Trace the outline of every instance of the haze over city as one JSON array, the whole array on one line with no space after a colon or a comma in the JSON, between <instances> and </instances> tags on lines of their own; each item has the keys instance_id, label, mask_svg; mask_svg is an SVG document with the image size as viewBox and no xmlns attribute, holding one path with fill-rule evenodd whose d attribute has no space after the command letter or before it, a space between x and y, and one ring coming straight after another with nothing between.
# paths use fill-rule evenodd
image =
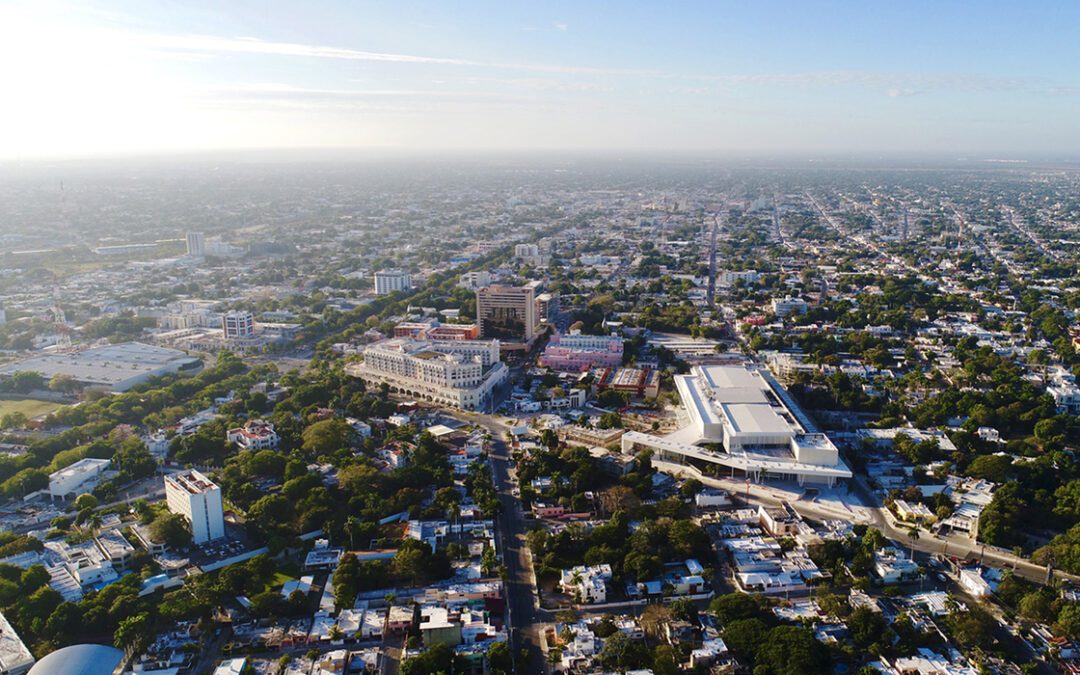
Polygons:
<instances>
[{"instance_id":1,"label":"haze over city","mask_svg":"<svg viewBox=\"0 0 1080 675\"><path fill-rule=\"evenodd\" d=\"M977 158L1074 158L1080 150L1079 4L1070 2L745 3L439 2L210 2L9 0L0 5L0 89L0 160L254 149L321 148L488 153L523 151L697 153L849 156L895 154Z\"/></svg>"},{"instance_id":2,"label":"haze over city","mask_svg":"<svg viewBox=\"0 0 1080 675\"><path fill-rule=\"evenodd\" d=\"M1080 672L1080 3L978 2L568 2L272 0L0 0L0 675L1049 675Z\"/></svg>"}]
</instances>

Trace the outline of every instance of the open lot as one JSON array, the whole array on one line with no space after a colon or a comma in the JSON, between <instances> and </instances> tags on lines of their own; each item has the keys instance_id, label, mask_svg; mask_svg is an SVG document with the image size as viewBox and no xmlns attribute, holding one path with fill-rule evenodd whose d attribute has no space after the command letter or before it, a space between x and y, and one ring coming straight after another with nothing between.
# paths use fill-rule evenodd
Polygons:
<instances>
[{"instance_id":1,"label":"open lot","mask_svg":"<svg viewBox=\"0 0 1080 675\"><path fill-rule=\"evenodd\" d=\"M62 404L54 402L29 399L23 399L19 400L0 400L0 417L13 413L20 412L28 418L33 418L48 414L62 407Z\"/></svg>"}]
</instances>

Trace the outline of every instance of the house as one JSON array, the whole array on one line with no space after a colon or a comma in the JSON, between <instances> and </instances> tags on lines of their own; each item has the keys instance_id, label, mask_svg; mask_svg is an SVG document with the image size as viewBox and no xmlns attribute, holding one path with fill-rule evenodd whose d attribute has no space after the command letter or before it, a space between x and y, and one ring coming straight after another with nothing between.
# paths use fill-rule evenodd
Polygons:
<instances>
[{"instance_id":1,"label":"house","mask_svg":"<svg viewBox=\"0 0 1080 675\"><path fill-rule=\"evenodd\" d=\"M882 584L894 584L917 579L920 575L919 566L900 549L889 546L876 551L874 559L874 571Z\"/></svg>"},{"instance_id":2,"label":"house","mask_svg":"<svg viewBox=\"0 0 1080 675\"><path fill-rule=\"evenodd\" d=\"M264 420L249 420L244 426L228 430L226 434L227 440L235 444L243 450L253 450L276 449L280 443L280 437L276 432L273 424Z\"/></svg>"},{"instance_id":3,"label":"house","mask_svg":"<svg viewBox=\"0 0 1080 675\"><path fill-rule=\"evenodd\" d=\"M562 591L574 597L577 602L589 604L598 604L606 602L606 583L612 579L612 573L611 566L607 564L588 566L579 566L562 570L560 578L560 587Z\"/></svg>"}]
</instances>

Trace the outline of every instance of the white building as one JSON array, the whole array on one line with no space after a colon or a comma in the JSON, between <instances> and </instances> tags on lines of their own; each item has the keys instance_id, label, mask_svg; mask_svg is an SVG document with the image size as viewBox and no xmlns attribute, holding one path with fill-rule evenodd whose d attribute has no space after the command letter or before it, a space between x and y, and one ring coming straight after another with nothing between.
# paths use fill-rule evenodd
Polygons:
<instances>
[{"instance_id":1,"label":"white building","mask_svg":"<svg viewBox=\"0 0 1080 675\"><path fill-rule=\"evenodd\" d=\"M457 341L435 342L396 338L371 345L364 350L364 362L346 366L346 372L371 384L388 384L392 391L467 410L481 409L491 402L494 392L508 377L509 371L499 359L499 344L498 340L484 341Z\"/></svg>"},{"instance_id":2,"label":"white building","mask_svg":"<svg viewBox=\"0 0 1080 675\"><path fill-rule=\"evenodd\" d=\"M225 536L221 489L204 475L194 469L184 473L165 477L166 500L170 512L183 515L190 522L194 544L201 544Z\"/></svg>"},{"instance_id":3,"label":"white building","mask_svg":"<svg viewBox=\"0 0 1080 675\"><path fill-rule=\"evenodd\" d=\"M460 275L458 285L471 290L476 290L491 284L493 280L492 275L487 271L480 270L465 273Z\"/></svg>"},{"instance_id":4,"label":"white building","mask_svg":"<svg viewBox=\"0 0 1080 675\"><path fill-rule=\"evenodd\" d=\"M31 371L39 373L47 380L58 374L68 375L85 386L106 389L116 392L122 392L153 377L196 367L199 363L199 359L189 356L182 351L134 342L85 349L80 351L46 354L7 364L0 368L0 376L8 376L19 371Z\"/></svg>"},{"instance_id":5,"label":"white building","mask_svg":"<svg viewBox=\"0 0 1080 675\"><path fill-rule=\"evenodd\" d=\"M786 295L783 299L775 298L771 301L771 306L775 315L779 317L785 317L794 314L805 314L809 307L808 303L800 298L793 298Z\"/></svg>"},{"instance_id":6,"label":"white building","mask_svg":"<svg viewBox=\"0 0 1080 675\"><path fill-rule=\"evenodd\" d=\"M280 443L280 437L277 433L273 424L264 420L250 420L242 427L229 429L226 434L227 440L235 444L243 450L253 450L276 449Z\"/></svg>"},{"instance_id":7,"label":"white building","mask_svg":"<svg viewBox=\"0 0 1080 675\"><path fill-rule=\"evenodd\" d=\"M757 271L729 271L725 270L718 273L717 280L721 285L730 286L740 281L747 284L758 283L760 276Z\"/></svg>"},{"instance_id":8,"label":"white building","mask_svg":"<svg viewBox=\"0 0 1080 675\"><path fill-rule=\"evenodd\" d=\"M675 385L690 418L690 425L666 437L653 436L638 432L628 432L622 438L623 453L634 453L637 446L656 450L656 460L685 464L693 461L720 464L742 472L756 480L769 476L785 479L833 484L837 478L850 478L853 474L840 457L837 448L825 434L815 432L811 422L798 408L793 400L768 373L747 365L694 366L690 374L676 376ZM722 452L699 447L705 443L721 445Z\"/></svg>"},{"instance_id":9,"label":"white building","mask_svg":"<svg viewBox=\"0 0 1080 675\"><path fill-rule=\"evenodd\" d=\"M191 257L204 257L206 252L205 243L205 235L200 232L190 232L186 234L187 251L187 255Z\"/></svg>"},{"instance_id":10,"label":"white building","mask_svg":"<svg viewBox=\"0 0 1080 675\"><path fill-rule=\"evenodd\" d=\"M374 274L374 281L375 291L377 295L383 295L398 291L404 291L412 289L411 274L402 270L393 269L379 271Z\"/></svg>"},{"instance_id":11,"label":"white building","mask_svg":"<svg viewBox=\"0 0 1080 675\"><path fill-rule=\"evenodd\" d=\"M51 498L66 498L86 492L92 489L100 479L103 473L108 470L111 461L106 459L84 458L49 475L49 493Z\"/></svg>"},{"instance_id":12,"label":"white building","mask_svg":"<svg viewBox=\"0 0 1080 675\"><path fill-rule=\"evenodd\" d=\"M579 566L562 570L560 578L560 586L564 592L574 596L576 601L588 604L600 604L606 602L606 583L612 579L611 565L605 564L588 566Z\"/></svg>"},{"instance_id":13,"label":"white building","mask_svg":"<svg viewBox=\"0 0 1080 675\"><path fill-rule=\"evenodd\" d=\"M222 316L222 328L225 339L236 339L249 338L255 336L255 323L254 316L251 312L237 311L231 311Z\"/></svg>"},{"instance_id":14,"label":"white building","mask_svg":"<svg viewBox=\"0 0 1080 675\"><path fill-rule=\"evenodd\" d=\"M0 612L0 675L25 675L36 661L28 649L4 615Z\"/></svg>"}]
</instances>

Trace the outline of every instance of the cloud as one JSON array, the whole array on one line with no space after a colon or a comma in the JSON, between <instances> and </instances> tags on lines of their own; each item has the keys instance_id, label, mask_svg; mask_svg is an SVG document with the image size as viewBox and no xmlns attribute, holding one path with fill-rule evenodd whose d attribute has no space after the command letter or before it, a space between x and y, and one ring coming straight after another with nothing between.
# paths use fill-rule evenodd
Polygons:
<instances>
[{"instance_id":1,"label":"cloud","mask_svg":"<svg viewBox=\"0 0 1080 675\"><path fill-rule=\"evenodd\" d=\"M915 96L923 93L921 90L915 89L891 88L887 90L887 95L892 98Z\"/></svg>"},{"instance_id":2,"label":"cloud","mask_svg":"<svg viewBox=\"0 0 1080 675\"><path fill-rule=\"evenodd\" d=\"M569 27L568 24L561 22L554 22L553 25L555 29L561 32L567 32Z\"/></svg>"},{"instance_id":3,"label":"cloud","mask_svg":"<svg viewBox=\"0 0 1080 675\"><path fill-rule=\"evenodd\" d=\"M199 35L140 34L136 40L145 47L167 50L220 53L238 53L381 62L423 64L468 65L482 65L468 60L370 51L282 42L265 41L257 38L247 37L227 38Z\"/></svg>"}]
</instances>

